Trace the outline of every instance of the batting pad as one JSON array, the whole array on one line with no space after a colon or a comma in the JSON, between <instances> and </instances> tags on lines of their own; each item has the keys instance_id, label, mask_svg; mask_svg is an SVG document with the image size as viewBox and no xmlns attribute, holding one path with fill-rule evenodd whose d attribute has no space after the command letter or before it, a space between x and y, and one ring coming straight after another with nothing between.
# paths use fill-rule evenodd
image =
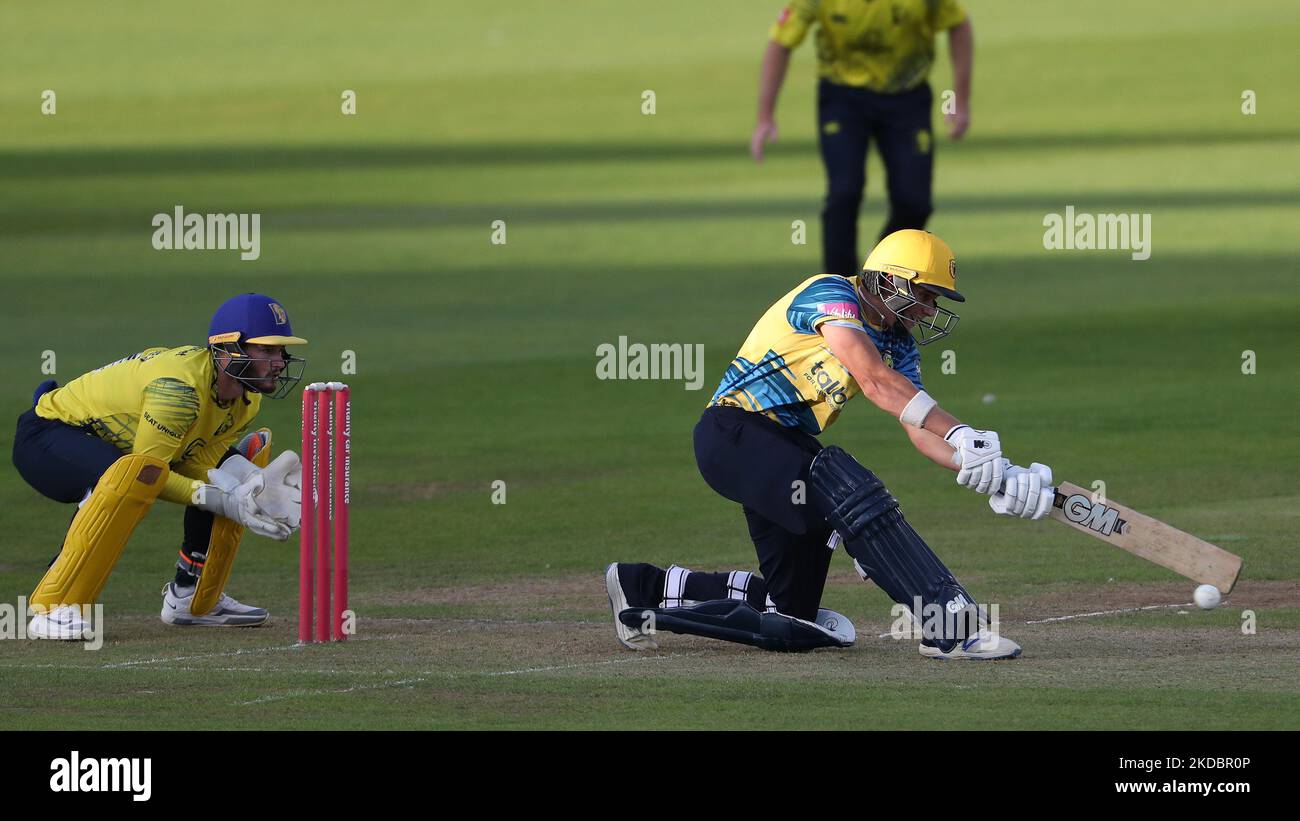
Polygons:
<instances>
[{"instance_id":1,"label":"batting pad","mask_svg":"<svg viewBox=\"0 0 1300 821\"><path fill-rule=\"evenodd\" d=\"M64 605L90 605L97 600L128 539L162 490L169 472L168 465L160 459L140 454L131 454L120 458L110 466L73 519L60 554L31 595L30 604L51 610Z\"/></svg>"},{"instance_id":2,"label":"batting pad","mask_svg":"<svg viewBox=\"0 0 1300 821\"><path fill-rule=\"evenodd\" d=\"M727 599L704 602L690 606L650 609L630 608L619 613L619 620L626 625L645 630L649 624L653 630L700 636L749 645L770 651L789 652L805 651L821 647L846 647L852 645L854 636L852 625L842 616L831 611L819 611L819 622L824 612L830 627L774 612L760 612L744 601Z\"/></svg>"},{"instance_id":3,"label":"batting pad","mask_svg":"<svg viewBox=\"0 0 1300 821\"><path fill-rule=\"evenodd\" d=\"M939 608L958 635L944 635L938 644L946 650L958 639L977 628L979 612L973 598L904 518L897 501L873 473L840 448L832 446L821 451L810 466L810 483L815 490L814 499L824 517L843 538L846 551L853 557L861 575L869 577L897 603L906 606L920 624L927 606ZM959 626L963 614L975 617Z\"/></svg>"}]
</instances>

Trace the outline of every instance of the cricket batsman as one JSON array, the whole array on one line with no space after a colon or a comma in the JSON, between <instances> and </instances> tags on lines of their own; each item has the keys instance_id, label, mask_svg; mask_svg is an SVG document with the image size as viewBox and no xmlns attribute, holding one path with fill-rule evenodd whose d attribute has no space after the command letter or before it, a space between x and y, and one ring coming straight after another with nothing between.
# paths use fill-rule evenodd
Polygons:
<instances>
[{"instance_id":1,"label":"cricket batsman","mask_svg":"<svg viewBox=\"0 0 1300 821\"><path fill-rule=\"evenodd\" d=\"M966 301L956 289L956 259L945 241L921 229L904 229L885 236L869 255L860 275L814 275L777 300L758 321L724 375L694 431L694 447L700 474L717 493L741 505L762 575L742 570L720 573L695 572L678 566L614 563L606 569L606 586L620 643L631 649L655 649L655 631L693 634L781 651L851 645L855 635L849 620L819 606L832 553L842 543L863 580L872 579L922 627L921 655L941 659L1007 659L1021 654L1018 644L997 634L976 601L905 518L898 501L872 471L838 446L823 447L816 437L834 423L848 402L860 394L900 423L914 447L929 460L955 473L958 485L989 496L990 507L999 514L1037 520L1051 511L1051 469L1035 462L1027 470L1004 459L998 433L972 428L941 408L922 386L918 347L950 334L959 317L937 300Z\"/></svg>"},{"instance_id":2,"label":"cricket batsman","mask_svg":"<svg viewBox=\"0 0 1300 821\"><path fill-rule=\"evenodd\" d=\"M60 551L30 597L30 637L81 640L87 633L86 609L96 601L132 532L158 499L185 506L183 539L175 579L164 587L161 620L172 625L257 626L267 622L268 610L242 604L223 592L245 529L282 542L300 526L301 468L297 454L288 450L270 462L271 430L250 430L264 395L282 399L300 381L305 360L289 355L285 346L307 344L293 333L286 310L272 297L250 293L237 296L222 304L211 321L207 346L151 347L77 377L61 388L52 379L39 385L31 408L18 418L12 459L20 475L44 497L78 506Z\"/></svg>"}]
</instances>

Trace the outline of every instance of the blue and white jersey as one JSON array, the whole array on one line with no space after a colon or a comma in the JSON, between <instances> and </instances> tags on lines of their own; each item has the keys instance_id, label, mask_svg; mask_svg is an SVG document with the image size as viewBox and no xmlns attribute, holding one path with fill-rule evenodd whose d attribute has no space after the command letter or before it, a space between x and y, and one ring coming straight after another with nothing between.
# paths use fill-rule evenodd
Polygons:
<instances>
[{"instance_id":1,"label":"blue and white jersey","mask_svg":"<svg viewBox=\"0 0 1300 821\"><path fill-rule=\"evenodd\" d=\"M845 367L831 352L819 329L826 323L854 328L868 334L886 365L908 378L918 389L922 389L919 349L913 337L901 326L880 330L864 318L868 315L858 295L858 277L821 274L805 280L770 307L758 321L726 371L708 406L733 406L760 413L787 427L795 427L815 436L830 427L848 400L862 391Z\"/></svg>"}]
</instances>

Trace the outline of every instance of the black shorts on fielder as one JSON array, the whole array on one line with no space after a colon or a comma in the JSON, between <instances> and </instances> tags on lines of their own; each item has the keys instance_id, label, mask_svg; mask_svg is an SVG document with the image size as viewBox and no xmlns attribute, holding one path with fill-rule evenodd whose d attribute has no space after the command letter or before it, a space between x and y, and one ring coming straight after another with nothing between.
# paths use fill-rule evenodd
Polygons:
<instances>
[{"instance_id":1,"label":"black shorts on fielder","mask_svg":"<svg viewBox=\"0 0 1300 821\"><path fill-rule=\"evenodd\" d=\"M742 505L768 595L781 613L810 620L816 617L832 552L827 545L833 531L808 498L808 472L813 459L822 447L814 436L779 424L759 414L732 407L713 407L706 409L694 431L694 445L699 469L706 482L719 494Z\"/></svg>"}]
</instances>

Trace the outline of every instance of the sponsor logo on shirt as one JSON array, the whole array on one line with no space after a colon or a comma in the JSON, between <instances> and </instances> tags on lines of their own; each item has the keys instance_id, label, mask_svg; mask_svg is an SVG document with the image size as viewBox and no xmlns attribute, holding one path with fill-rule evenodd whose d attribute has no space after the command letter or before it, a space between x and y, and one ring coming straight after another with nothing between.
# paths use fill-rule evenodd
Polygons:
<instances>
[{"instance_id":1,"label":"sponsor logo on shirt","mask_svg":"<svg viewBox=\"0 0 1300 821\"><path fill-rule=\"evenodd\" d=\"M820 394L824 396L835 406L842 406L849 399L843 384L826 369L823 361L817 361L809 372L804 377L816 386Z\"/></svg>"},{"instance_id":2,"label":"sponsor logo on shirt","mask_svg":"<svg viewBox=\"0 0 1300 821\"><path fill-rule=\"evenodd\" d=\"M148 411L142 413L142 417L147 423L156 428L168 436L178 438L182 435L182 432L173 431L164 424L151 415Z\"/></svg>"},{"instance_id":3,"label":"sponsor logo on shirt","mask_svg":"<svg viewBox=\"0 0 1300 821\"><path fill-rule=\"evenodd\" d=\"M860 319L858 307L855 303L849 302L830 302L817 304L818 311L825 314L844 318L855 319Z\"/></svg>"}]
</instances>

